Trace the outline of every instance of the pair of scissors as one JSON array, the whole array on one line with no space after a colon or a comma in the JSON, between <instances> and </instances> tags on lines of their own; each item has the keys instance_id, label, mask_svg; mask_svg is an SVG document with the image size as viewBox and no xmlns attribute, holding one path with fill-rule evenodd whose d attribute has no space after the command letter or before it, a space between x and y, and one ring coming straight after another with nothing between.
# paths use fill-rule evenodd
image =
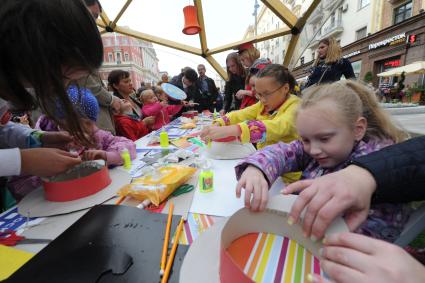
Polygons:
<instances>
[{"instance_id":1,"label":"pair of scissors","mask_svg":"<svg viewBox=\"0 0 425 283\"><path fill-rule=\"evenodd\" d=\"M189 184L185 184L181 186L174 191L171 195L174 196L178 196L185 193L192 191L194 188L194 186Z\"/></svg>"},{"instance_id":2,"label":"pair of scissors","mask_svg":"<svg viewBox=\"0 0 425 283\"><path fill-rule=\"evenodd\" d=\"M47 239L30 239L16 234L16 231L10 230L7 230L0 232L0 244L7 246L15 246L18 244L36 244L49 243L53 240Z\"/></svg>"}]
</instances>

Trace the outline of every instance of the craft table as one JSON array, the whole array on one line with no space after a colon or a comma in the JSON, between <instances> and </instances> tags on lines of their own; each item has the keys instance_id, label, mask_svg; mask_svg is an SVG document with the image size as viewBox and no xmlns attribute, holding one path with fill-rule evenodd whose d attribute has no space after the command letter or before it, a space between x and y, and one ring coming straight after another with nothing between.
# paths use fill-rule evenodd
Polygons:
<instances>
[{"instance_id":1,"label":"craft table","mask_svg":"<svg viewBox=\"0 0 425 283\"><path fill-rule=\"evenodd\" d=\"M209 193L201 193L197 187L198 177L196 174L188 183L195 185L195 191L172 198L175 205L174 215L185 215L187 220L185 224L185 231L180 238L180 244L191 244L202 232L224 216L229 216L244 206L244 195L238 200L235 195L236 182L234 167L240 160L212 160L212 169L214 173L214 191ZM41 222L24 230L23 235L28 238L40 238L55 239L89 210L88 209L68 214L46 218ZM136 142L136 147L139 151L145 149L161 149L157 146L147 146L152 137L159 134L158 130L157 132L153 132L137 141ZM19 245L15 247L32 253L37 253L47 245L41 244L33 244L31 245ZM283 184L280 178L272 187L270 191L270 195L277 195L282 188ZM178 119L166 126L167 131L176 131L180 122ZM136 206L141 202L128 198L121 205ZM114 204L117 198L113 198L106 202L106 204ZM162 212L167 214L168 210L168 205L163 208ZM202 127L198 127L191 132L200 131ZM121 166L111 170L124 170ZM161 235L164 231L158 231Z\"/></svg>"}]
</instances>

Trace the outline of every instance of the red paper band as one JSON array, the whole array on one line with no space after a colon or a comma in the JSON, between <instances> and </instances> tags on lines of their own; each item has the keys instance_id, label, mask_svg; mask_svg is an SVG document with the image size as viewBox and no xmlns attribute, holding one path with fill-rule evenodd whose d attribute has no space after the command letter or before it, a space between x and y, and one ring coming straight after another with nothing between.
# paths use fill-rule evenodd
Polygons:
<instances>
[{"instance_id":1,"label":"red paper band","mask_svg":"<svg viewBox=\"0 0 425 283\"><path fill-rule=\"evenodd\" d=\"M241 283L254 283L254 281L247 276L243 271L236 263L231 256L224 248L221 249L220 262L220 282L223 283L232 283L236 282Z\"/></svg>"},{"instance_id":2,"label":"red paper band","mask_svg":"<svg viewBox=\"0 0 425 283\"><path fill-rule=\"evenodd\" d=\"M75 200L89 196L94 194L100 191L108 186L112 181L109 176L108 168L104 165L100 170L87 176L78 179L58 182L53 182L43 181L43 185L45 193L45 198L50 201L63 202Z\"/></svg>"}]
</instances>

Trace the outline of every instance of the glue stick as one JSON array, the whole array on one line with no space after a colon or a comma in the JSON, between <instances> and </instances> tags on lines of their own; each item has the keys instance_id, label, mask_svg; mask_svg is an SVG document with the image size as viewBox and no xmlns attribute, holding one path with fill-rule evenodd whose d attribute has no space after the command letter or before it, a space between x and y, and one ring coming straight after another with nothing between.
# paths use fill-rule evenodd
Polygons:
<instances>
[{"instance_id":1,"label":"glue stick","mask_svg":"<svg viewBox=\"0 0 425 283\"><path fill-rule=\"evenodd\" d=\"M168 147L169 147L169 142L168 133L166 131L162 130L160 134L160 146L165 148Z\"/></svg>"},{"instance_id":2,"label":"glue stick","mask_svg":"<svg viewBox=\"0 0 425 283\"><path fill-rule=\"evenodd\" d=\"M199 186L200 192L202 192L204 193L213 191L213 171L209 168L205 168L199 175Z\"/></svg>"},{"instance_id":3,"label":"glue stick","mask_svg":"<svg viewBox=\"0 0 425 283\"><path fill-rule=\"evenodd\" d=\"M130 169L131 167L131 161L130 154L128 150L129 149L123 149L121 152L121 156L123 160L123 167L126 169Z\"/></svg>"}]
</instances>

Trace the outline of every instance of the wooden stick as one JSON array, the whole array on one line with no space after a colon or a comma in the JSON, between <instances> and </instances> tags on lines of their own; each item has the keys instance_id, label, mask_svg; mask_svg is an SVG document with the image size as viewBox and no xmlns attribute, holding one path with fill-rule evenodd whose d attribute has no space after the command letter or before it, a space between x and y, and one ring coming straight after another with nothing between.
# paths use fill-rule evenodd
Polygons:
<instances>
[{"instance_id":1,"label":"wooden stick","mask_svg":"<svg viewBox=\"0 0 425 283\"><path fill-rule=\"evenodd\" d=\"M169 275L173 262L177 248L179 240L180 235L183 227L184 222L184 218L182 217L176 230L176 234L173 245L171 251L170 255L167 262L165 272L163 277L161 281L161 283L166 283L168 280Z\"/></svg>"},{"instance_id":2,"label":"wooden stick","mask_svg":"<svg viewBox=\"0 0 425 283\"><path fill-rule=\"evenodd\" d=\"M160 275L162 276L164 273L166 265L167 253L168 249L168 245L171 227L172 221L173 212L174 206L173 202L170 202L169 207L168 217L166 226L165 235L162 252L162 256L160 266Z\"/></svg>"},{"instance_id":3,"label":"wooden stick","mask_svg":"<svg viewBox=\"0 0 425 283\"><path fill-rule=\"evenodd\" d=\"M126 196L122 196L116 201L115 205L119 205L125 200Z\"/></svg>"}]
</instances>

